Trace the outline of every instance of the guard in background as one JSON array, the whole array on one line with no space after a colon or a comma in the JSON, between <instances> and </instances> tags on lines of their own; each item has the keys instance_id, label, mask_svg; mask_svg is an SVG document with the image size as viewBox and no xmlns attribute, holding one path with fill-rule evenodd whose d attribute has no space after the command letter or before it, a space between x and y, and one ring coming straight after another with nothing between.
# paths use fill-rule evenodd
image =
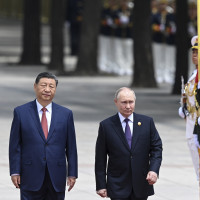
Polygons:
<instances>
[{"instance_id":1,"label":"guard in background","mask_svg":"<svg viewBox=\"0 0 200 200\"><path fill-rule=\"evenodd\" d=\"M176 26L175 11L176 13L175 3L176 2L172 1L168 4L167 9L167 11L165 29L165 43L166 41L165 50L165 60L166 64L165 65L164 80L169 83L173 83L174 81L175 69L175 65L176 47L175 42L176 30Z\"/></svg>"},{"instance_id":2,"label":"guard in background","mask_svg":"<svg viewBox=\"0 0 200 200\"><path fill-rule=\"evenodd\" d=\"M116 25L118 10L119 10L119 6L117 1L115 0L111 0L107 2L107 1L104 2L102 11L101 16L100 33L101 34L105 36L107 36L111 37L115 35L115 31L117 24Z\"/></svg>"},{"instance_id":3,"label":"guard in background","mask_svg":"<svg viewBox=\"0 0 200 200\"><path fill-rule=\"evenodd\" d=\"M191 41L192 47L192 57L193 65L194 63L196 69L193 72L191 76L185 86L185 92L182 97L182 101L185 101L182 103L182 107L179 108L179 116L184 119L186 120L186 136L187 142L190 152L192 158L193 164L197 177L198 181L199 179L199 156L198 152L196 136L193 133L197 116L196 107L195 108L196 101L195 103L196 80L195 80L198 75L197 76L198 60L198 49L197 36L194 36ZM184 103L186 103L185 107Z\"/></svg>"},{"instance_id":4,"label":"guard in background","mask_svg":"<svg viewBox=\"0 0 200 200\"><path fill-rule=\"evenodd\" d=\"M133 27L132 20L132 16L133 2L130 0L110 0L104 2L101 18L101 22L98 51L98 63L99 71L103 73L111 73L119 75L128 75L132 74L133 59L132 46L133 48L132 31Z\"/></svg>"},{"instance_id":5,"label":"guard in background","mask_svg":"<svg viewBox=\"0 0 200 200\"><path fill-rule=\"evenodd\" d=\"M159 83L161 82L165 82L165 78L163 75L165 74L166 64L165 58L166 52L166 42L165 35L166 25L167 7L168 3L167 0L159 0L157 6L157 11L156 13L153 9L152 11L151 22L152 31L153 51L155 66L155 68L156 78Z\"/></svg>"},{"instance_id":6,"label":"guard in background","mask_svg":"<svg viewBox=\"0 0 200 200\"><path fill-rule=\"evenodd\" d=\"M196 35L197 35L197 6L195 2L190 2L188 6L189 7L188 10L189 19L188 26L188 30L189 36L190 38Z\"/></svg>"},{"instance_id":7,"label":"guard in background","mask_svg":"<svg viewBox=\"0 0 200 200\"><path fill-rule=\"evenodd\" d=\"M121 0L119 6L118 12L117 14L116 25L115 36L121 38L131 38L132 40L133 28L133 24L132 20L133 16L132 17L132 12L133 6L132 8L130 0Z\"/></svg>"},{"instance_id":8,"label":"guard in background","mask_svg":"<svg viewBox=\"0 0 200 200\"><path fill-rule=\"evenodd\" d=\"M66 19L69 23L70 39L70 43L71 55L77 56L79 51L80 36L81 30L82 18L83 12L84 0L69 0L67 6L67 14Z\"/></svg>"},{"instance_id":9,"label":"guard in background","mask_svg":"<svg viewBox=\"0 0 200 200\"><path fill-rule=\"evenodd\" d=\"M117 68L115 64L116 57L115 56L114 37L116 25L115 22L117 18L118 8L119 6L117 1L115 0L111 0L109 1L105 1L103 5L101 16L100 33L99 37L98 54L98 63L99 71L102 72L111 73Z\"/></svg>"}]
</instances>

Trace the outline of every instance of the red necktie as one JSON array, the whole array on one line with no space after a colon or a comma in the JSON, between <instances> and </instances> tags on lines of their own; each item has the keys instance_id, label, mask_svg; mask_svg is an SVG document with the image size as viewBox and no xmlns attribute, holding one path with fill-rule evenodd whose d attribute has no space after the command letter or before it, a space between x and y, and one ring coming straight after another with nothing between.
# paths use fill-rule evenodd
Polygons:
<instances>
[{"instance_id":1,"label":"red necktie","mask_svg":"<svg viewBox=\"0 0 200 200\"><path fill-rule=\"evenodd\" d=\"M42 128L46 139L47 139L48 133L48 126L47 122L46 113L47 109L45 107L41 109L43 112L41 122Z\"/></svg>"}]
</instances>

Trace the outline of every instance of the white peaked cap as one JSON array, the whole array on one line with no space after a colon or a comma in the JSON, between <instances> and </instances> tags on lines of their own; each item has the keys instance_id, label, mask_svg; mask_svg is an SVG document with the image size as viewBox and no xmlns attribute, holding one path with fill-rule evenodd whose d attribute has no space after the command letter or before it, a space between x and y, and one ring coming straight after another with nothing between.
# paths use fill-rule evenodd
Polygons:
<instances>
[{"instance_id":1,"label":"white peaked cap","mask_svg":"<svg viewBox=\"0 0 200 200\"><path fill-rule=\"evenodd\" d=\"M198 37L199 36L193 36L191 40L191 45L194 46L194 44L195 44Z\"/></svg>"}]
</instances>

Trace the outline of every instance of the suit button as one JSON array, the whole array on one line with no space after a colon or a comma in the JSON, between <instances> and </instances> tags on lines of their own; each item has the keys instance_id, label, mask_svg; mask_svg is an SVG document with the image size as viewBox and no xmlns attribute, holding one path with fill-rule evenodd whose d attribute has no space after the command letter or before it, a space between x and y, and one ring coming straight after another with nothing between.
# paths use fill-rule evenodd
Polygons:
<instances>
[{"instance_id":1,"label":"suit button","mask_svg":"<svg viewBox=\"0 0 200 200\"><path fill-rule=\"evenodd\" d=\"M131 156L131 160L133 158L132 154Z\"/></svg>"},{"instance_id":2,"label":"suit button","mask_svg":"<svg viewBox=\"0 0 200 200\"><path fill-rule=\"evenodd\" d=\"M43 160L46 161L46 157L44 157Z\"/></svg>"}]
</instances>

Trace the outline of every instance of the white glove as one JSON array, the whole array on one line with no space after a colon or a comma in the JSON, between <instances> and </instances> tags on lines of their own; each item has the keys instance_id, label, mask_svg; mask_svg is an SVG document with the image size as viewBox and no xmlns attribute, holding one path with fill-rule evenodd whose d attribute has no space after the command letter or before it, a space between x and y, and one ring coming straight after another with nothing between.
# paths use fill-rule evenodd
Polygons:
<instances>
[{"instance_id":1,"label":"white glove","mask_svg":"<svg viewBox=\"0 0 200 200\"><path fill-rule=\"evenodd\" d=\"M200 145L198 139L198 135L196 134L193 135L194 142L197 148L200 148Z\"/></svg>"},{"instance_id":2,"label":"white glove","mask_svg":"<svg viewBox=\"0 0 200 200\"><path fill-rule=\"evenodd\" d=\"M185 113L184 115L183 108L181 106L178 111L180 117L184 119L185 117Z\"/></svg>"},{"instance_id":3,"label":"white glove","mask_svg":"<svg viewBox=\"0 0 200 200\"><path fill-rule=\"evenodd\" d=\"M198 123L200 126L200 117L198 117Z\"/></svg>"}]
</instances>

